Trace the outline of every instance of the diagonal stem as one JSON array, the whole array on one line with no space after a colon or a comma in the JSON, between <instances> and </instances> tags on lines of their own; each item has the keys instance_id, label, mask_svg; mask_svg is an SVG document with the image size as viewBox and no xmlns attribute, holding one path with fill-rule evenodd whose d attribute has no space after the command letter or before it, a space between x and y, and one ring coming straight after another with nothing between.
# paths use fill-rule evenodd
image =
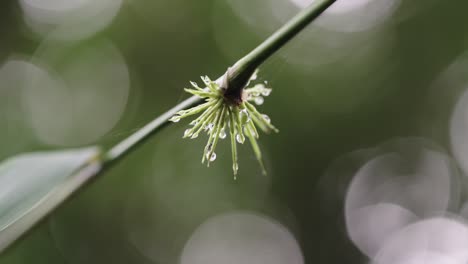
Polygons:
<instances>
[{"instance_id":1,"label":"diagonal stem","mask_svg":"<svg viewBox=\"0 0 468 264\"><path fill-rule=\"evenodd\" d=\"M113 147L90 158L88 162L74 172L75 177L70 177L58 188L47 194L41 203L36 204L34 208L16 222L16 224L8 229L3 229L0 239L0 253L52 211L86 185L109 168L130 153L169 123L169 119L179 111L200 104L204 100L196 96L192 96L161 115L136 132ZM226 74L219 78L217 82L224 81L232 91L242 91L247 80L258 66L285 44L321 13L336 0L316 0L313 4L302 11L254 50L231 67ZM252 131L248 130L247 135L251 141L257 157L261 161L261 155ZM234 147L233 158L233 171L237 173L237 154ZM237 128L240 134L243 138L242 128L231 127L232 136ZM239 112L233 112L232 119L239 118ZM218 125L221 127L225 117L223 113Z\"/></svg>"},{"instance_id":2,"label":"diagonal stem","mask_svg":"<svg viewBox=\"0 0 468 264\"><path fill-rule=\"evenodd\" d=\"M227 93L240 94L242 90L257 67L258 67L268 58L276 52L335 2L337 0L316 0L310 5L301 11L262 43L257 47L229 68L225 75L219 78L218 81L225 80L228 87ZM199 97L193 96L175 106L145 126L141 129L113 147L106 152L103 157L104 164L108 165L115 162L127 154L145 141L152 135L156 133L169 123L168 119L179 111L201 103L203 101Z\"/></svg>"},{"instance_id":3,"label":"diagonal stem","mask_svg":"<svg viewBox=\"0 0 468 264\"><path fill-rule=\"evenodd\" d=\"M172 123L167 121L173 116L180 110L186 109L201 103L202 99L197 96L192 96L175 106L146 125L135 133L131 135L107 151L104 155L103 160L104 164L114 163L117 160L123 157L127 153L138 146L145 142L150 136L156 133L160 130L166 125Z\"/></svg>"},{"instance_id":4,"label":"diagonal stem","mask_svg":"<svg viewBox=\"0 0 468 264\"><path fill-rule=\"evenodd\" d=\"M306 8L302 10L279 29L257 47L237 62L228 71L228 88L232 90L232 93L237 93L244 88L253 72L268 58L276 52L314 20L337 0L316 0Z\"/></svg>"}]
</instances>

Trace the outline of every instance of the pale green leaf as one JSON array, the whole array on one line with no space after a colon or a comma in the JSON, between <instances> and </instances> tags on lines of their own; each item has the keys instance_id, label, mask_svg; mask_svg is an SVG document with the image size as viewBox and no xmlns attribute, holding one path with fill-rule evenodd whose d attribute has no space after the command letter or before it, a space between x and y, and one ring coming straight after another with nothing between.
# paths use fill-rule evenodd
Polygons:
<instances>
[{"instance_id":1,"label":"pale green leaf","mask_svg":"<svg viewBox=\"0 0 468 264\"><path fill-rule=\"evenodd\" d=\"M0 251L2 251L29 229L43 218L99 170L101 166L97 159L100 152L98 148L91 147L89 148L77 149L62 151L27 153L10 158L0 163Z\"/></svg>"}]
</instances>

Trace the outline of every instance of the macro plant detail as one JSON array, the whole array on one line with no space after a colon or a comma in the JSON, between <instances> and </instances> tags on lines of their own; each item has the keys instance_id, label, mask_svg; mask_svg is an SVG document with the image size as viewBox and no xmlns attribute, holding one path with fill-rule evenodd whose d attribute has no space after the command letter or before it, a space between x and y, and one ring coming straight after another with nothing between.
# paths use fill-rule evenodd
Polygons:
<instances>
[{"instance_id":1,"label":"macro plant detail","mask_svg":"<svg viewBox=\"0 0 468 264\"><path fill-rule=\"evenodd\" d=\"M178 112L169 120L173 122L178 122L183 118L192 116L201 113L197 118L190 122L191 128L186 129L182 138L189 138L194 139L198 137L200 133L206 132L208 136L208 141L204 149L202 159L202 163L207 162L207 166L216 159L216 155L215 151L218 141L227 137L227 129L230 136L234 177L236 177L238 170L237 143L244 144L246 136L249 139L251 146L264 174L266 174L266 170L263 163L261 151L257 142L259 135L257 127L266 133L279 132L271 123L270 118L266 115L259 112L251 102L253 102L258 105L262 105L264 101L264 97L269 96L272 90L261 83L257 84L250 88L243 89L239 98L233 97L226 93L226 83L223 77L223 83L219 84L211 79L207 76L201 78L206 87L204 88L199 87L197 83L191 82L192 88L185 88L184 90L189 93L205 100L205 102L199 105L186 110L182 110ZM257 71L250 78L248 84L256 79Z\"/></svg>"},{"instance_id":2,"label":"macro plant detail","mask_svg":"<svg viewBox=\"0 0 468 264\"><path fill-rule=\"evenodd\" d=\"M262 156L257 140L259 136L257 128L267 133L279 131L270 123L270 118L259 112L254 104L261 105L271 92L271 88L267 88L265 82L250 87L249 83L255 79L257 68L338 0L316 0L299 12L269 37L228 68L227 72L215 81L211 81L208 77L203 77L204 89L194 83L191 88L185 90L194 95L177 104L119 142L110 146L100 145L85 148L28 153L14 156L0 163L0 187L4 194L0 208L0 253L2 253L24 235L72 196L109 170L163 129L167 125L193 115L201 114L190 123L191 127L184 132L184 138L197 138L202 131L208 133L208 141L203 153L202 162L206 160L208 165L216 159L215 149L218 142L230 135L234 177L238 173L237 143L243 143L248 139L264 173L266 173L262 160Z\"/></svg>"}]
</instances>

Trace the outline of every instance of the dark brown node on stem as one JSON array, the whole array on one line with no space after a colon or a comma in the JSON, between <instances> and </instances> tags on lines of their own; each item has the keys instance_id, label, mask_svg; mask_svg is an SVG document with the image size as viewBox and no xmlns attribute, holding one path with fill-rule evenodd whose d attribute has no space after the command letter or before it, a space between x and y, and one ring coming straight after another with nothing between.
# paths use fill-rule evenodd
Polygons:
<instances>
[{"instance_id":1,"label":"dark brown node on stem","mask_svg":"<svg viewBox=\"0 0 468 264\"><path fill-rule=\"evenodd\" d=\"M221 89L223 92L224 99L228 104L239 106L244 100L244 89L248 84L251 77L255 70L255 68L252 70L244 70L239 74L234 68L229 68L223 77L221 85Z\"/></svg>"},{"instance_id":2,"label":"dark brown node on stem","mask_svg":"<svg viewBox=\"0 0 468 264\"><path fill-rule=\"evenodd\" d=\"M223 89L223 93L224 99L227 103L233 105L238 106L243 102L243 98L242 93L243 95L243 89Z\"/></svg>"}]
</instances>

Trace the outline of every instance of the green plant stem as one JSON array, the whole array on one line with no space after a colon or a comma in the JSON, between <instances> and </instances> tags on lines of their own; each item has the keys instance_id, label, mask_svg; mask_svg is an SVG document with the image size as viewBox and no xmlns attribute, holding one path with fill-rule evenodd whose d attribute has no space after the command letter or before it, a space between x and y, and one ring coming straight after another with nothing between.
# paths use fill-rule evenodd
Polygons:
<instances>
[{"instance_id":1,"label":"green plant stem","mask_svg":"<svg viewBox=\"0 0 468 264\"><path fill-rule=\"evenodd\" d=\"M21 235L29 229L72 195L76 194L76 191L91 183L95 176L110 168L114 164L139 146L169 123L169 119L179 111L199 104L204 100L196 96L192 96L174 107L152 121L136 132L113 147L98 154L90 160L75 172L76 177L72 177L50 196L47 197L48 202L44 201L40 204L41 208L36 206L35 210L31 211L27 217L23 217L20 222L3 234L3 241L0 240L0 252L7 247ZM285 44L308 24L317 17L336 0L315 0L313 4L299 13L264 42L236 63L221 77L217 81L228 85L227 88L240 93L256 68ZM233 160L235 167L237 158L234 154Z\"/></svg>"},{"instance_id":2,"label":"green plant stem","mask_svg":"<svg viewBox=\"0 0 468 264\"><path fill-rule=\"evenodd\" d=\"M109 164L114 162L121 158L127 153L139 145L143 143L152 135L156 133L160 130L166 125L172 123L167 120L178 112L178 111L189 108L198 104L202 102L202 99L196 96L192 96L177 105L152 121L136 132L113 147L104 154L103 161L105 165L109 165Z\"/></svg>"},{"instance_id":3,"label":"green plant stem","mask_svg":"<svg viewBox=\"0 0 468 264\"><path fill-rule=\"evenodd\" d=\"M238 90L242 90L248 81L253 72L268 58L277 51L301 31L311 22L315 19L337 0L316 0L306 8L302 10L267 39L253 50L237 62L228 71L228 89Z\"/></svg>"},{"instance_id":4,"label":"green plant stem","mask_svg":"<svg viewBox=\"0 0 468 264\"><path fill-rule=\"evenodd\" d=\"M297 34L335 2L337 0L315 0L311 5L301 11L266 40L248 54L238 61L227 71L225 75L219 78L218 81L225 79L228 85L228 89L235 93L240 93L255 70L268 58L283 46ZM121 158L169 123L168 119L172 117L176 112L196 105L202 102L202 99L192 96L166 112L148 124L138 131L104 153L103 160L105 166L110 165Z\"/></svg>"}]
</instances>

